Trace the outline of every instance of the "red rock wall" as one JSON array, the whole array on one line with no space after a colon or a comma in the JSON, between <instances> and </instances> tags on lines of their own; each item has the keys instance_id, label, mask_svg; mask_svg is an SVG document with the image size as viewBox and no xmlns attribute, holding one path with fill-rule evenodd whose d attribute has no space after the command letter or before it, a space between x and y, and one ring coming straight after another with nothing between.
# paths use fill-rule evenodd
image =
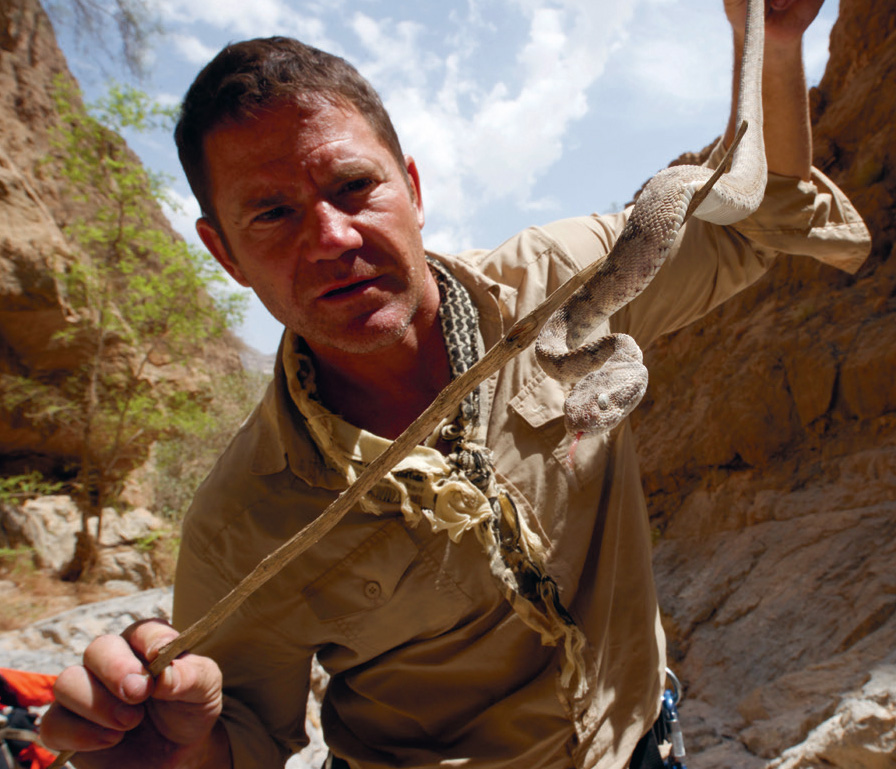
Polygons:
<instances>
[{"instance_id":1,"label":"red rock wall","mask_svg":"<svg viewBox=\"0 0 896 769\"><path fill-rule=\"evenodd\" d=\"M54 80L58 77L72 79L50 23L38 0L0 0L0 374L40 377L49 382L80 364L76 346L65 348L53 341L53 335L70 323L70 314L55 276L67 261L79 256L66 242L61 229L75 217L90 210L91 202L79 203L68 198L51 161L50 129L58 120L53 102ZM0 473L8 474L38 469L51 476L78 457L80 437L60 426L38 429L20 414L0 411ZM196 367L220 373L238 371L240 343L229 335L197 352ZM171 229L159 206L148 203L150 214L159 229ZM190 372L180 371L165 376L181 379L186 390Z\"/></svg>"},{"instance_id":2,"label":"red rock wall","mask_svg":"<svg viewBox=\"0 0 896 769\"><path fill-rule=\"evenodd\" d=\"M651 381L646 401L634 418L652 521L657 531L655 569L670 642L670 660L684 680L693 703L681 709L686 728L691 717L693 766L759 767L829 726L842 699L896 662L896 366L896 256L893 213L896 208L896 8L890 3L844 0L831 39L831 59L819 88L812 95L816 164L848 193L873 233L873 254L855 277L806 259L783 259L764 279L700 322L661 341L645 353ZM848 748L836 761L816 739L813 755L790 756L783 765L891 766L859 761L861 750L880 756L884 744ZM896 725L896 676L887 711Z\"/></svg>"}]
</instances>

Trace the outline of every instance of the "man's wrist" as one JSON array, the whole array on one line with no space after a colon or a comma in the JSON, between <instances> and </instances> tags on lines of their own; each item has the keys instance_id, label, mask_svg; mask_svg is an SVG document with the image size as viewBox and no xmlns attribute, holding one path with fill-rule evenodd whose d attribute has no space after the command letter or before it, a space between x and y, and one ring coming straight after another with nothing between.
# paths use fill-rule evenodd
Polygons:
<instances>
[{"instance_id":1,"label":"man's wrist","mask_svg":"<svg viewBox=\"0 0 896 769\"><path fill-rule=\"evenodd\" d=\"M803 53L802 36L792 39L767 39L764 54L764 64L774 63L775 64L791 64L795 61L802 65L803 57Z\"/></svg>"}]
</instances>

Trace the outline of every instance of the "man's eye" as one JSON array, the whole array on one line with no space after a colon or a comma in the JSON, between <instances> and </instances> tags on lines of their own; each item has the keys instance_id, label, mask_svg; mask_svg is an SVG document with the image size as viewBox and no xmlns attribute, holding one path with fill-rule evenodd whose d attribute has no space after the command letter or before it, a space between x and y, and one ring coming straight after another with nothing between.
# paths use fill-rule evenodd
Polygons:
<instances>
[{"instance_id":1,"label":"man's eye","mask_svg":"<svg viewBox=\"0 0 896 769\"><path fill-rule=\"evenodd\" d=\"M265 211L257 215L254 219L254 221L261 222L270 222L277 221L289 215L291 210L287 207L283 206L279 206Z\"/></svg>"},{"instance_id":2,"label":"man's eye","mask_svg":"<svg viewBox=\"0 0 896 769\"><path fill-rule=\"evenodd\" d=\"M340 189L340 192L344 194L352 194L361 192L366 190L373 185L373 180L365 177L351 180L343 184Z\"/></svg>"}]
</instances>

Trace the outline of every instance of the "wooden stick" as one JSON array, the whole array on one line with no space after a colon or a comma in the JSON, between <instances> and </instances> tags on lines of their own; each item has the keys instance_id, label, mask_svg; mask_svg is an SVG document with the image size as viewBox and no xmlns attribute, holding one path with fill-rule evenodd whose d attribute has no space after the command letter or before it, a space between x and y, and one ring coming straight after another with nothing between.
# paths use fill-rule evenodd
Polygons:
<instances>
[{"instance_id":1,"label":"wooden stick","mask_svg":"<svg viewBox=\"0 0 896 769\"><path fill-rule=\"evenodd\" d=\"M381 454L371 462L351 486L344 491L313 521L266 557L246 577L203 616L160 650L158 656L149 663L149 671L155 678L176 658L188 651L212 633L250 596L300 554L320 541L395 465L409 454L443 419L452 414L467 394L534 342L544 323L566 299L593 276L604 260L598 260L573 276L525 317L515 323L506 336L494 346L470 369L447 385L428 408ZM60 769L74 754L74 750L59 754L49 769ZM703 197L721 175L721 170L695 194ZM746 129L743 125L726 158L730 156ZM697 207L692 206L688 215Z\"/></svg>"},{"instance_id":2,"label":"wooden stick","mask_svg":"<svg viewBox=\"0 0 896 769\"><path fill-rule=\"evenodd\" d=\"M594 274L603 260L598 260L572 277L530 313L516 323L505 337L495 345L473 366L446 386L433 402L385 451L372 461L351 486L344 491L313 521L262 560L246 577L203 616L160 650L158 656L149 663L149 672L156 677L176 658L191 649L215 630L251 595L295 558L321 540L354 506L371 489L400 461L410 453L446 417L452 414L466 395L531 344L550 315L576 290ZM49 769L59 769L74 755L74 750L59 754Z\"/></svg>"}]
</instances>

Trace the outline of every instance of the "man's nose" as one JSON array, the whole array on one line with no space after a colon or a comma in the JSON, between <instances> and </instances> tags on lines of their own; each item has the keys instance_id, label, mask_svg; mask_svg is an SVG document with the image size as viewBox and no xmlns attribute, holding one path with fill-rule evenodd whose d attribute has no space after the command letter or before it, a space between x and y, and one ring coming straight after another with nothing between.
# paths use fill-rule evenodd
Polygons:
<instances>
[{"instance_id":1,"label":"man's nose","mask_svg":"<svg viewBox=\"0 0 896 769\"><path fill-rule=\"evenodd\" d=\"M314 206L308 248L308 260L315 261L339 258L344 252L362 247L363 240L352 215L328 201L320 201Z\"/></svg>"}]
</instances>

